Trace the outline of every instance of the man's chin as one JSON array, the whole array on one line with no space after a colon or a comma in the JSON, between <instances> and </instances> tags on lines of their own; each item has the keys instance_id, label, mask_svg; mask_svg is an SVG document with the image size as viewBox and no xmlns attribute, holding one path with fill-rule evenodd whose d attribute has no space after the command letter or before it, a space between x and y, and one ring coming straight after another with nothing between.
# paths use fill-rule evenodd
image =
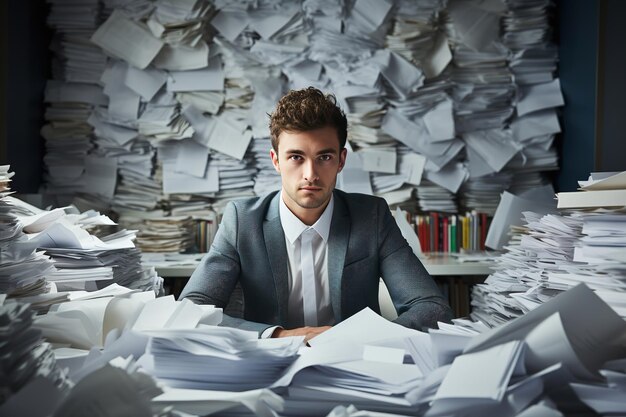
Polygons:
<instances>
[{"instance_id":1,"label":"man's chin","mask_svg":"<svg viewBox=\"0 0 626 417\"><path fill-rule=\"evenodd\" d=\"M324 205L325 201L324 199L316 198L301 198L297 200L297 204L301 207L307 209L315 209L319 208Z\"/></svg>"}]
</instances>

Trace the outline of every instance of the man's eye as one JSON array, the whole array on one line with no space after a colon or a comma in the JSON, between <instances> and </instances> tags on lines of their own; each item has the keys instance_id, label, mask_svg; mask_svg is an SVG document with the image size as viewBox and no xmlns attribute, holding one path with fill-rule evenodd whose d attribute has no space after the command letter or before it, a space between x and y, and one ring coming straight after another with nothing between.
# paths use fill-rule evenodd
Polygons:
<instances>
[{"instance_id":1,"label":"man's eye","mask_svg":"<svg viewBox=\"0 0 626 417\"><path fill-rule=\"evenodd\" d=\"M290 161L291 160L298 161L302 159L303 158L299 155L293 155L289 156Z\"/></svg>"},{"instance_id":2,"label":"man's eye","mask_svg":"<svg viewBox=\"0 0 626 417\"><path fill-rule=\"evenodd\" d=\"M330 155L322 155L318 158L322 161L328 161L332 159L332 156Z\"/></svg>"}]
</instances>

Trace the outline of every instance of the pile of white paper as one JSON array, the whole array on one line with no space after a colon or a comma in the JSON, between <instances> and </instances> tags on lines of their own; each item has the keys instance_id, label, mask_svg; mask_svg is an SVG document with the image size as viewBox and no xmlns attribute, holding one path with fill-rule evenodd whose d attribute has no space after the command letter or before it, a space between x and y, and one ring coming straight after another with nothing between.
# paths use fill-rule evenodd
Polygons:
<instances>
[{"instance_id":1,"label":"pile of white paper","mask_svg":"<svg viewBox=\"0 0 626 417\"><path fill-rule=\"evenodd\" d=\"M473 291L473 317L495 325L526 313L560 293L582 282L586 284L621 316L626 318L626 263L625 234L626 215L622 209L598 209L594 211L576 210L553 215L555 208L546 207L546 211L539 211L535 197L532 201L512 195L504 195L502 202L509 202L507 212L512 213L527 210L523 213L524 223L518 225L523 227L505 247L507 251L496 260L495 272L488 277L484 284L478 284ZM507 223L497 212L494 221L499 225ZM587 188L595 184L585 184Z\"/></svg>"},{"instance_id":2,"label":"pile of white paper","mask_svg":"<svg viewBox=\"0 0 626 417\"><path fill-rule=\"evenodd\" d=\"M18 217L23 213L23 209L14 203L20 201L9 196L11 194L10 183L13 172L9 172L11 166L4 165L0 167L0 225L0 293L13 297L25 297L49 292L49 286L45 277L56 271L53 262L42 252L37 250L37 244L30 241L23 231L23 225Z\"/></svg>"},{"instance_id":3,"label":"pile of white paper","mask_svg":"<svg viewBox=\"0 0 626 417\"><path fill-rule=\"evenodd\" d=\"M232 328L212 326L206 326L190 330L156 330L148 332L151 337L146 353L139 361L147 372L153 375L170 387L228 391L243 391L267 387L277 380L286 368L296 359L298 350L302 343L303 337L268 339L258 339L258 333Z\"/></svg>"},{"instance_id":4,"label":"pile of white paper","mask_svg":"<svg viewBox=\"0 0 626 417\"><path fill-rule=\"evenodd\" d=\"M155 217L135 217L129 214L121 217L120 222L127 226L139 229L136 241L138 248L143 252L183 252L195 244L195 236L194 223L188 215L179 216Z\"/></svg>"}]
</instances>

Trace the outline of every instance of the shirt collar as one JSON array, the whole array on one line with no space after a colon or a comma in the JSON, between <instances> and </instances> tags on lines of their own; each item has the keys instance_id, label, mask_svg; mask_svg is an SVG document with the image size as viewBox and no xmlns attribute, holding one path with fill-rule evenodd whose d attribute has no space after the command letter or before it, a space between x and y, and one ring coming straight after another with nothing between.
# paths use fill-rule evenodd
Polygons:
<instances>
[{"instance_id":1,"label":"shirt collar","mask_svg":"<svg viewBox=\"0 0 626 417\"><path fill-rule=\"evenodd\" d=\"M292 245L304 231L309 228L309 227L296 217L286 205L282 197L282 191L281 191L279 207L279 213L282 227L286 237ZM334 195L331 194L330 201L320 217L310 228L314 229L322 238L326 243L328 240L334 206Z\"/></svg>"}]
</instances>

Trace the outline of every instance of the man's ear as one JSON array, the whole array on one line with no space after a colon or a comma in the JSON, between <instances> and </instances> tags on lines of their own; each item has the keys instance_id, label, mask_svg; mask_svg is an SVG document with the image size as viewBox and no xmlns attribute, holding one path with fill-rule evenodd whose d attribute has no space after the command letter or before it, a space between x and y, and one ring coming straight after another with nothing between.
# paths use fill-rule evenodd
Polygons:
<instances>
[{"instance_id":1,"label":"man's ear","mask_svg":"<svg viewBox=\"0 0 626 417\"><path fill-rule=\"evenodd\" d=\"M280 173L280 169L278 157L278 152L273 149L271 149L270 152L270 156L274 167L277 172Z\"/></svg>"},{"instance_id":2,"label":"man's ear","mask_svg":"<svg viewBox=\"0 0 626 417\"><path fill-rule=\"evenodd\" d=\"M339 156L339 167L338 172L341 172L345 164L347 156L347 150L348 149L344 148L340 151Z\"/></svg>"}]
</instances>

